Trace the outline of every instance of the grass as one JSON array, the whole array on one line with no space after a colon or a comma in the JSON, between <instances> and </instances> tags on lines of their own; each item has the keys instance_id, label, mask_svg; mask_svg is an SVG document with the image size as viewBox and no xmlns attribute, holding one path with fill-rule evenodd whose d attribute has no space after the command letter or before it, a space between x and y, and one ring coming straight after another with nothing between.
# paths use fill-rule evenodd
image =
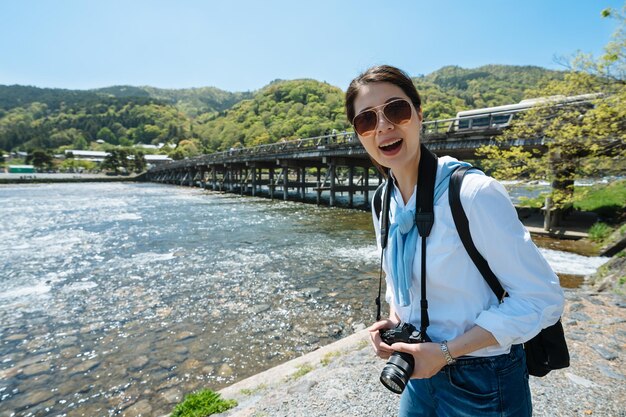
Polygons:
<instances>
[{"instance_id":1,"label":"grass","mask_svg":"<svg viewBox=\"0 0 626 417\"><path fill-rule=\"evenodd\" d=\"M296 380L300 378L313 370L314 368L311 364L307 363L304 364L300 365L299 365L297 371L287 377L286 380Z\"/></svg>"},{"instance_id":2,"label":"grass","mask_svg":"<svg viewBox=\"0 0 626 417\"><path fill-rule=\"evenodd\" d=\"M590 228L588 232L589 238L593 241L598 243L603 241L614 231L610 226L606 224L601 222L597 222Z\"/></svg>"},{"instance_id":3,"label":"grass","mask_svg":"<svg viewBox=\"0 0 626 417\"><path fill-rule=\"evenodd\" d=\"M265 390L268 386L265 384L261 384L252 389L241 389L240 392L241 394L246 395L251 395L255 394L260 391Z\"/></svg>"},{"instance_id":4,"label":"grass","mask_svg":"<svg viewBox=\"0 0 626 417\"><path fill-rule=\"evenodd\" d=\"M619 180L606 185L592 188L586 187L587 191L584 196L580 201L574 203L574 208L578 210L594 212L605 218L617 218L625 212L626 208L626 180Z\"/></svg>"},{"instance_id":5,"label":"grass","mask_svg":"<svg viewBox=\"0 0 626 417\"><path fill-rule=\"evenodd\" d=\"M332 358L338 357L342 355L342 353L338 351L333 351L325 354L323 358L319 361L323 366L327 366L334 359Z\"/></svg>"},{"instance_id":6,"label":"grass","mask_svg":"<svg viewBox=\"0 0 626 417\"><path fill-rule=\"evenodd\" d=\"M178 404L174 409L170 417L206 417L215 414L221 413L238 405L235 400L223 400L219 394L207 389L186 395L181 403Z\"/></svg>"},{"instance_id":7,"label":"grass","mask_svg":"<svg viewBox=\"0 0 626 417\"><path fill-rule=\"evenodd\" d=\"M606 185L602 185L591 187L575 187L574 192L576 201L572 204L575 210L594 212L606 219L617 219L626 212L626 180L618 180ZM543 207L545 203L545 195L542 194L534 198L522 197L516 205L520 207L539 208Z\"/></svg>"}]
</instances>

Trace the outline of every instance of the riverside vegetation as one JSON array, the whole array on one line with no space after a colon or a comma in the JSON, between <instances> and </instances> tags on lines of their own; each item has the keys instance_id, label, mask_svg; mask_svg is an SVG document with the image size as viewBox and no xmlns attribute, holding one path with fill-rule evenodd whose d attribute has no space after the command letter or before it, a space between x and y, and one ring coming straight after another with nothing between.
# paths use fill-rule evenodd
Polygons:
<instances>
[{"instance_id":1,"label":"riverside vegetation","mask_svg":"<svg viewBox=\"0 0 626 417\"><path fill-rule=\"evenodd\" d=\"M169 90L146 87L117 86L87 91L39 88L23 86L0 86L0 149L6 152L42 149L52 154L70 149L108 150L119 146L130 147L136 144L173 144L176 148L165 146L159 151L177 159L243 146L247 146L320 135L350 128L343 111L343 91L338 87L310 79L295 80L276 80L257 91L232 93L214 88ZM565 72L527 66L488 65L474 69L466 69L452 66L412 79L424 97L424 114L427 120L454 117L457 112L466 109L502 105L520 101L531 87L564 78Z\"/></svg>"}]
</instances>

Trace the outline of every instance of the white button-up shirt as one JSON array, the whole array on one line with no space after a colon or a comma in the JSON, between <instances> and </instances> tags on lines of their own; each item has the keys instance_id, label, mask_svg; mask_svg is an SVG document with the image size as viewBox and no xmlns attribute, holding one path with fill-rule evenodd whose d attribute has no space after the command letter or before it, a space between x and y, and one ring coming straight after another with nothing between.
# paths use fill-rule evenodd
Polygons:
<instances>
[{"instance_id":1,"label":"white button-up shirt","mask_svg":"<svg viewBox=\"0 0 626 417\"><path fill-rule=\"evenodd\" d=\"M426 287L430 324L427 333L433 341L452 340L477 325L491 332L499 344L473 352L469 356L491 356L509 352L511 345L525 342L559 319L563 310L564 296L557 277L532 241L529 233L521 223L504 187L493 178L471 171L465 176L461 190L461 202L469 222L471 235L475 245L509 295L500 303L464 248L455 226L449 204L447 190L434 204L435 223L427 240ZM410 322L418 329L420 323L421 237L418 237L413 269L410 306L393 306L401 321ZM390 222L399 211L414 209L416 196L415 191L405 206L399 189L395 186L390 205ZM387 283L386 301L393 304L392 286L387 259L383 265ZM372 207L377 240L380 251L380 224ZM442 162L448 157L441 157L436 175L440 175Z\"/></svg>"}]
</instances>

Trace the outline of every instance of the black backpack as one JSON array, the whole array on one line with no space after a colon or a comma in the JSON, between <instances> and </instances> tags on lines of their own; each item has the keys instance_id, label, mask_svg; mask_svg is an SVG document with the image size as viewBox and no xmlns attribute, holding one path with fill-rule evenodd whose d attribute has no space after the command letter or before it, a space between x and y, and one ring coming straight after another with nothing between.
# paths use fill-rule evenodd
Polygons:
<instances>
[{"instance_id":1,"label":"black backpack","mask_svg":"<svg viewBox=\"0 0 626 417\"><path fill-rule=\"evenodd\" d=\"M560 318L555 324L544 329L536 336L524 344L527 368L530 375L541 377L553 370L569 367L570 359ZM452 173L449 186L449 203L457 231L466 250L474 263L500 302L507 295L485 259L477 250L471 237L468 220L462 206L460 199L460 192L463 179L465 175L473 167L462 167L457 169ZM374 195L373 202L378 220L380 215L382 202L382 192L385 187L385 182L379 186Z\"/></svg>"}]
</instances>

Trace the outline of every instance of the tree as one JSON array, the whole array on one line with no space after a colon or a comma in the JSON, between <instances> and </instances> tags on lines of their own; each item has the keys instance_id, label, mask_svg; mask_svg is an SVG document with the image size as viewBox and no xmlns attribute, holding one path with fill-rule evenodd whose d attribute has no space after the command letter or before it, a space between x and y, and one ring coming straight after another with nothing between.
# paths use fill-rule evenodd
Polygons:
<instances>
[{"instance_id":1,"label":"tree","mask_svg":"<svg viewBox=\"0 0 626 417\"><path fill-rule=\"evenodd\" d=\"M134 172L138 173L143 172L146 168L146 161L143 152L133 150L132 163L132 168Z\"/></svg>"},{"instance_id":2,"label":"tree","mask_svg":"<svg viewBox=\"0 0 626 417\"><path fill-rule=\"evenodd\" d=\"M118 140L114 133L107 127L102 127L98 132L96 136L97 139L102 140L110 144L114 145L118 144Z\"/></svg>"},{"instance_id":3,"label":"tree","mask_svg":"<svg viewBox=\"0 0 626 417\"><path fill-rule=\"evenodd\" d=\"M548 97L548 99L522 115L505 134L498 138L499 144L480 148L476 154L484 157L484 167L493 172L494 176L505 179L523 178L530 179L548 179L552 185L551 193L546 199L546 228L556 226L564 213L580 195L574 196L574 179L624 173L626 166L626 21L623 13L605 9L602 16L618 18L618 28L605 48L605 53L597 59L589 55L580 53L571 60L569 70L563 80L552 81L540 88L529 92L533 97ZM504 142L515 138L544 138L546 150L542 153L537 150L526 151L520 147L504 147ZM572 96L590 93L588 104L559 106L553 106L557 102L554 96Z\"/></svg>"},{"instance_id":4,"label":"tree","mask_svg":"<svg viewBox=\"0 0 626 417\"><path fill-rule=\"evenodd\" d=\"M118 171L122 163L122 156L120 150L115 149L110 151L101 164L101 168L105 170L114 170L115 175L118 175Z\"/></svg>"},{"instance_id":5,"label":"tree","mask_svg":"<svg viewBox=\"0 0 626 417\"><path fill-rule=\"evenodd\" d=\"M38 169L51 168L52 164L53 157L48 151L41 149L37 149L32 152L26 157L26 163L30 163Z\"/></svg>"}]
</instances>

